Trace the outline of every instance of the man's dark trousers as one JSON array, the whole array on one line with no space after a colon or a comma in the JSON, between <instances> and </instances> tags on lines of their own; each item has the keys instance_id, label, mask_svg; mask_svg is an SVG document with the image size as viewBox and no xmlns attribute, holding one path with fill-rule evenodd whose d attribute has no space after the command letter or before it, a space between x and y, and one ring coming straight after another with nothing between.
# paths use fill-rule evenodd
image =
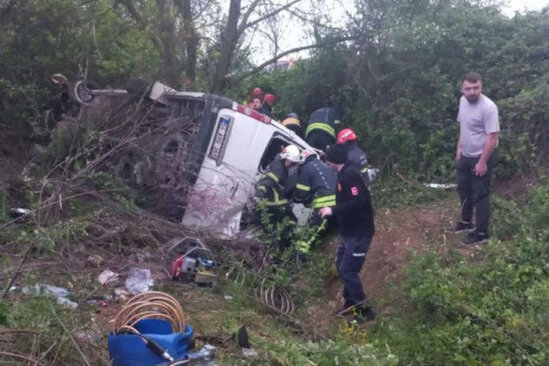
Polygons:
<instances>
[{"instance_id":1,"label":"man's dark trousers","mask_svg":"<svg viewBox=\"0 0 549 366\"><path fill-rule=\"evenodd\" d=\"M460 197L462 209L461 212L461 220L464 222L471 222L473 215L473 208L475 209L476 219L476 232L488 234L488 229L490 210L489 196L490 190L490 183L493 169L497 162L498 158L498 151L494 151L487 164L487 174L478 177L475 173L475 165L478 163L479 157L474 158L462 157L457 161L457 189Z\"/></svg>"},{"instance_id":2,"label":"man's dark trousers","mask_svg":"<svg viewBox=\"0 0 549 366\"><path fill-rule=\"evenodd\" d=\"M361 268L365 261L366 254L372 240L371 236L363 237L344 237L337 251L336 264L340 277L344 285L343 297L347 306L351 306L363 303L367 306L367 301L359 275Z\"/></svg>"}]
</instances>

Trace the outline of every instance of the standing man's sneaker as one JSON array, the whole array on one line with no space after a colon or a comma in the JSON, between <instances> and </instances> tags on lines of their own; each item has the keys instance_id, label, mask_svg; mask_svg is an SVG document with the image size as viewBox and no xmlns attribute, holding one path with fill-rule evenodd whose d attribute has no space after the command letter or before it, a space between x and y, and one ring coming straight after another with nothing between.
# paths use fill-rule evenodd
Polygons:
<instances>
[{"instance_id":1,"label":"standing man's sneaker","mask_svg":"<svg viewBox=\"0 0 549 366\"><path fill-rule=\"evenodd\" d=\"M462 245L463 244L468 245L475 245L487 243L488 239L488 235L486 233L482 233L474 231L461 240Z\"/></svg>"},{"instance_id":2,"label":"standing man's sneaker","mask_svg":"<svg viewBox=\"0 0 549 366\"><path fill-rule=\"evenodd\" d=\"M471 232L475 229L475 225L471 222L465 223L467 222L460 221L459 220L454 229L454 233L456 234L466 232Z\"/></svg>"}]
</instances>

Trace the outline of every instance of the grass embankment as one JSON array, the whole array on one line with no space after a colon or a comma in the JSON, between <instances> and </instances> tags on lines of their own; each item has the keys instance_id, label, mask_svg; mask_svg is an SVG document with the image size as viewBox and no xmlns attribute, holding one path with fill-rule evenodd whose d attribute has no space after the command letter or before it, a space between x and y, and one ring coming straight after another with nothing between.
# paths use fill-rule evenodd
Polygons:
<instances>
[{"instance_id":1,"label":"grass embankment","mask_svg":"<svg viewBox=\"0 0 549 366\"><path fill-rule=\"evenodd\" d=\"M480 251L464 251L451 243L449 250L425 252L415 257L407 268L405 276L396 276L394 280L404 282L388 284L385 292L380 291L376 300L383 308L375 324L354 329L344 326L342 320L332 316L336 294L326 292L333 288L326 283L332 248L320 251L299 268L271 265L260 275L221 250L217 254L232 259L223 262L219 285L213 289L178 286L159 275L162 271L159 256L163 246L146 239L152 230L137 219L125 228L117 215L109 221L109 210L91 202L74 202L71 215L59 214L56 223L37 226L35 221L12 224L3 228L0 245L3 283L7 284L17 270L28 245L34 245L13 284L20 287L43 282L72 290L71 300L82 302L75 311L61 307L48 298L21 294L16 291L7 294L0 308L1 359L21 361L23 356L45 365L108 364L106 337L109 327L108 320L115 316L123 304L109 300L106 308L87 301L113 294L110 286L99 287L95 276L108 267L123 274L129 266L149 267L158 279L155 288L172 294L181 302L189 322L199 337L198 347L205 341L218 342L217 361L219 365L285 365L494 364L547 364L549 339L549 260L548 237L549 187L543 186L533 192L524 207L495 196L493 204L493 240ZM377 202L378 211L391 207L392 215L399 216L399 203L423 204L418 214L438 205L449 193L433 193L400 183L395 185L384 184L374 188L374 195L385 195L384 203ZM269 314L255 301L254 290L265 276L274 283L286 286L292 293L297 310L291 318ZM251 345L259 352L256 358L246 358L234 341L222 342L244 324L248 327ZM426 246L441 246L434 237ZM3 195L4 209L9 206L9 196ZM92 264L94 255L101 257L103 262ZM97 221L104 230L97 232ZM3 224L9 218L2 216Z\"/></svg>"}]
</instances>

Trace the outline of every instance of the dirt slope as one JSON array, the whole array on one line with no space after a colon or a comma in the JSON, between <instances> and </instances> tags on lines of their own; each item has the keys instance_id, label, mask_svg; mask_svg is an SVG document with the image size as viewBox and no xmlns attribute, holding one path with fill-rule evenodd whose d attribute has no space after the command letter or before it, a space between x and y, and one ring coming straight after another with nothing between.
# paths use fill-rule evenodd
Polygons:
<instances>
[{"instance_id":1,"label":"dirt slope","mask_svg":"<svg viewBox=\"0 0 549 366\"><path fill-rule=\"evenodd\" d=\"M366 261L361 272L361 277L366 294L371 300L377 312L389 316L391 309L390 302L400 302L402 295L400 290L402 281L405 275L402 271L414 253L428 251L444 251L448 245L454 245L459 238L449 232L459 212L459 206L456 198L420 206L379 210L376 214L376 233L367 255ZM342 293L342 286L340 280L333 274L327 276L324 296L309 308L311 332L318 334L329 333L334 324L343 323L334 316L335 311L341 303ZM329 239L329 244L324 251L327 256L333 257L340 240L335 236Z\"/></svg>"}]
</instances>

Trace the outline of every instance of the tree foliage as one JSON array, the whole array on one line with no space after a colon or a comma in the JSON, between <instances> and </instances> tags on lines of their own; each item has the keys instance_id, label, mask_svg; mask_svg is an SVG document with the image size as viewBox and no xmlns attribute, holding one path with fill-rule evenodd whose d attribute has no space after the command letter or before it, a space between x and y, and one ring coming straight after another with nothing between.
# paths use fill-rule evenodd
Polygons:
<instances>
[{"instance_id":1,"label":"tree foliage","mask_svg":"<svg viewBox=\"0 0 549 366\"><path fill-rule=\"evenodd\" d=\"M546 13L533 12L508 18L495 7L468 0L438 1L394 1L356 0L356 12L348 21L346 32L350 40L336 47L324 47L284 75L264 75L253 79L253 83L274 89L282 98L277 110L281 117L290 110L299 111L305 121L311 111L321 105L331 104L339 108L344 126L352 126L359 134L360 142L374 163L387 171L399 170L423 179L451 180L454 173L454 154L458 130L456 119L461 76L467 71L476 70L484 76L484 92L499 105L502 132L500 148L503 163L499 168L501 174L508 175L525 170L547 160L548 153L546 140L549 135L545 113L547 109L547 71L549 67L549 22ZM253 84L247 84L248 91Z\"/></svg>"},{"instance_id":2,"label":"tree foliage","mask_svg":"<svg viewBox=\"0 0 549 366\"><path fill-rule=\"evenodd\" d=\"M268 29L276 29L276 19L283 12L290 12L298 19L303 17L296 7L310 2L256 0L231 2L227 10L221 2L196 0L166 1L123 0L119 1L31 0L3 9L0 28L0 115L2 126L19 130L40 109L52 91L48 76L61 71L71 79L79 76L91 79L103 86L122 86L130 75L162 80L176 87L183 85L203 91L226 92L236 100L244 100L256 84L279 97L274 116L282 118L291 111L297 112L305 123L313 109L329 105L338 109L343 125L355 128L372 162L386 171L398 170L424 179L451 180L454 169L453 155L458 127L455 121L461 74L468 70L476 70L484 76L485 93L499 105L502 130L500 148L503 163L499 172L508 175L545 162L549 152L549 130L547 122L549 51L549 21L546 12L532 12L508 18L489 2L468 0L400 1L356 0L344 26L337 29L324 24L320 14L307 20L314 26L310 55L299 60L293 70L257 73L252 61L251 39L262 32L261 22L269 20ZM274 58L283 53L276 44ZM268 34L277 43L277 34Z\"/></svg>"}]
</instances>

